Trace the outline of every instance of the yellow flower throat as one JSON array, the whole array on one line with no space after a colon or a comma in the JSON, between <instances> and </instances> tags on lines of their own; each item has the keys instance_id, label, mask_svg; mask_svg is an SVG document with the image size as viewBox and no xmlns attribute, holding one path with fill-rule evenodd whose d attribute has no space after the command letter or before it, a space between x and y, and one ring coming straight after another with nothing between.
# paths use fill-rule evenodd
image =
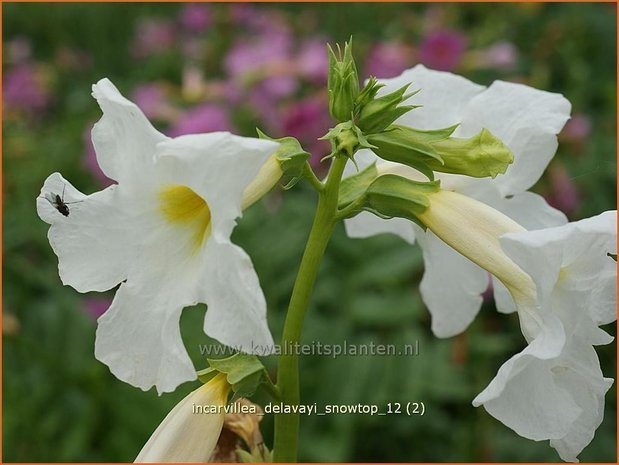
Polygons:
<instances>
[{"instance_id":1,"label":"yellow flower throat","mask_svg":"<svg viewBox=\"0 0 619 465\"><path fill-rule=\"evenodd\" d=\"M190 188L182 185L168 185L159 192L160 208L165 219L172 224L191 229L192 240L195 251L199 248L210 233L211 223L211 213L207 202Z\"/></svg>"}]
</instances>

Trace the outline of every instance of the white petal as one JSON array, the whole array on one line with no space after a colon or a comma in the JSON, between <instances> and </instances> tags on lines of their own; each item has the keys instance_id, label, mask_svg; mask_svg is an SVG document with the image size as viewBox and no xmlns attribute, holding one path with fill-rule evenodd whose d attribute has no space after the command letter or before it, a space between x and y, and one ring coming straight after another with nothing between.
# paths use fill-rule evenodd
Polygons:
<instances>
[{"instance_id":1,"label":"white petal","mask_svg":"<svg viewBox=\"0 0 619 465\"><path fill-rule=\"evenodd\" d=\"M266 320L266 303L256 274L250 259L242 249L230 243L220 243L210 238L205 253L205 267L200 294L200 300L206 302L208 306L204 326L206 334L235 349L259 355L266 355L272 352L274 343Z\"/></svg>"},{"instance_id":2,"label":"white petal","mask_svg":"<svg viewBox=\"0 0 619 465\"><path fill-rule=\"evenodd\" d=\"M518 309L511 295L508 290L496 277L492 276L493 293L496 307L498 312L506 314L512 313L518 310Z\"/></svg>"},{"instance_id":3,"label":"white petal","mask_svg":"<svg viewBox=\"0 0 619 465\"><path fill-rule=\"evenodd\" d=\"M495 81L488 89L471 100L462 114L462 124L455 133L460 136L471 136L486 128L503 141L514 153L514 161L505 174L497 177L495 181L503 196L516 194L525 191L535 184L554 155L558 145L556 136L570 117L571 104L561 95L538 90L524 85L499 81Z\"/></svg>"},{"instance_id":4,"label":"white petal","mask_svg":"<svg viewBox=\"0 0 619 465\"><path fill-rule=\"evenodd\" d=\"M543 233L552 229L506 234L500 238L501 246L508 256L527 273L531 276L536 285L538 298L543 306L547 304L558 280L563 259L563 248L560 242L549 243L544 240L543 244L534 242L539 236L543 237Z\"/></svg>"},{"instance_id":5,"label":"white petal","mask_svg":"<svg viewBox=\"0 0 619 465\"><path fill-rule=\"evenodd\" d=\"M102 191L87 196L78 191L57 172L47 178L37 200L37 210L40 217L51 225L48 234L49 242L59 259L59 272L62 282L75 288L78 292L103 291L110 289L126 278L130 264L131 256L130 248L131 242L130 235L126 232L131 230L126 213L118 199L117 190L118 186L111 186ZM69 212L68 217L61 214L45 196L63 196Z\"/></svg>"},{"instance_id":6,"label":"white petal","mask_svg":"<svg viewBox=\"0 0 619 465\"><path fill-rule=\"evenodd\" d=\"M414 244L415 240L415 236L412 224L409 220L398 218L382 219L369 212L361 212L356 216L344 221L347 235L352 238L363 238L370 237L375 235L389 233L398 236L410 244Z\"/></svg>"},{"instance_id":7,"label":"white petal","mask_svg":"<svg viewBox=\"0 0 619 465\"><path fill-rule=\"evenodd\" d=\"M279 144L271 141L237 136L226 132L182 136L158 144L156 160L159 183L181 184L189 187L206 201L211 213L212 234L224 241L228 239L235 225L235 219L241 215L241 206L243 193L270 155L278 148Z\"/></svg>"},{"instance_id":8,"label":"white petal","mask_svg":"<svg viewBox=\"0 0 619 465\"><path fill-rule=\"evenodd\" d=\"M603 377L595 350L589 345L575 340L566 347L565 353L562 357L561 366L554 368L555 379L556 383L568 391L576 403L581 409L581 414L574 422L566 435L559 439L554 439L550 441L551 446L556 449L563 461L577 462L577 456L592 440L596 430L603 420L604 412L604 397L614 380Z\"/></svg>"},{"instance_id":9,"label":"white petal","mask_svg":"<svg viewBox=\"0 0 619 465\"><path fill-rule=\"evenodd\" d=\"M203 413L200 409L196 412L193 408L214 408L225 405L228 391L225 386L221 386L218 379L215 378L191 393L172 409L153 433L136 458L135 463L187 463L208 462L215 448L222 430L224 421L224 413Z\"/></svg>"},{"instance_id":10,"label":"white petal","mask_svg":"<svg viewBox=\"0 0 619 465\"><path fill-rule=\"evenodd\" d=\"M551 439L560 439L569 433L572 423L581 415L582 410L564 387L557 383L552 369L565 345L565 335L560 322L554 317L548 316L542 333L521 352L505 362L489 385L473 401L474 406L483 405L490 414L525 438L536 440Z\"/></svg>"},{"instance_id":11,"label":"white petal","mask_svg":"<svg viewBox=\"0 0 619 465\"><path fill-rule=\"evenodd\" d=\"M464 331L473 320L479 311L483 300L481 294L487 289L489 281L488 273L439 239L428 229L425 234L419 230L418 241L422 249L425 265L425 270L420 287L422 297L432 316L432 330L437 337L451 337Z\"/></svg>"},{"instance_id":12,"label":"white petal","mask_svg":"<svg viewBox=\"0 0 619 465\"><path fill-rule=\"evenodd\" d=\"M110 367L111 372L119 379L147 391L154 385L159 393L170 392L183 382L196 379L196 372L182 341L179 324L182 308L193 303L174 293L173 287L153 280L142 285L135 285L129 281L121 285L109 310L98 319L95 347L95 357Z\"/></svg>"},{"instance_id":13,"label":"white petal","mask_svg":"<svg viewBox=\"0 0 619 465\"><path fill-rule=\"evenodd\" d=\"M526 229L531 230L559 226L567 223L567 218L564 213L550 206L542 196L531 192L523 192L508 198L502 198L499 204L493 206L507 215Z\"/></svg>"},{"instance_id":14,"label":"white petal","mask_svg":"<svg viewBox=\"0 0 619 465\"><path fill-rule=\"evenodd\" d=\"M148 170L152 165L156 144L168 138L156 130L137 106L122 96L116 87L107 79L103 79L93 86L92 91L103 112L103 116L94 126L92 132L93 145L96 151L98 164L106 176L121 183L127 180L137 182L148 176Z\"/></svg>"},{"instance_id":15,"label":"white petal","mask_svg":"<svg viewBox=\"0 0 619 465\"><path fill-rule=\"evenodd\" d=\"M608 323L616 319L616 262L606 254L616 252L616 212L612 211L587 219L557 227L519 233L508 234L501 238L502 247L511 258L533 277L537 285L539 295L545 300L558 284L557 292L579 293L580 303L598 324Z\"/></svg>"},{"instance_id":16,"label":"white petal","mask_svg":"<svg viewBox=\"0 0 619 465\"><path fill-rule=\"evenodd\" d=\"M412 83L408 91L422 89L419 93L406 102L423 106L409 112L398 119L397 123L421 129L437 129L447 127L461 122L464 110L472 98L481 93L486 87L474 83L460 76L446 72L430 70L422 65L418 65L413 68L405 71L400 76L390 79L382 79L378 81L386 86L379 91L381 95L394 91L408 83Z\"/></svg>"}]
</instances>

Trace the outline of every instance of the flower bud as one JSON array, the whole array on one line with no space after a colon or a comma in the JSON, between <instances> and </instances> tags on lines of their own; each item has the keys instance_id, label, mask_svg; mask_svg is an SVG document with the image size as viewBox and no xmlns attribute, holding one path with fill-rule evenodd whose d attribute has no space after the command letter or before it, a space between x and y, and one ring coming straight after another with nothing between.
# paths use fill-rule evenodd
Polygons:
<instances>
[{"instance_id":1,"label":"flower bud","mask_svg":"<svg viewBox=\"0 0 619 465\"><path fill-rule=\"evenodd\" d=\"M329 111L332 117L339 122L350 120L355 109L355 102L359 92L359 79L355 63L352 54L352 40L345 44L343 55L339 46L337 46L338 51L338 55L335 54L332 48L328 45L329 63L328 83L329 103Z\"/></svg>"},{"instance_id":2,"label":"flower bud","mask_svg":"<svg viewBox=\"0 0 619 465\"><path fill-rule=\"evenodd\" d=\"M456 129L457 125L442 129L424 131L398 125L392 125L385 131L376 134L372 134L367 137L369 143L376 147L373 151L382 159L406 165L419 171L432 180L433 176L433 170L430 166L430 162L434 161L433 166L442 165L442 158L431 143L447 139Z\"/></svg>"},{"instance_id":3,"label":"flower bud","mask_svg":"<svg viewBox=\"0 0 619 465\"><path fill-rule=\"evenodd\" d=\"M227 400L230 388L225 374L220 373L205 384L185 397L164 419L146 443L134 461L138 463L149 462L170 463L204 462L208 461L215 448L223 426L225 414L223 407L227 404Z\"/></svg>"},{"instance_id":4,"label":"flower bud","mask_svg":"<svg viewBox=\"0 0 619 465\"><path fill-rule=\"evenodd\" d=\"M503 174L513 161L513 155L510 149L484 127L477 135L467 139L459 138L452 138L431 143L432 148L440 155L442 163L435 159L428 160L428 166L433 170L448 173L465 175L478 178L485 177L495 178L498 174Z\"/></svg>"},{"instance_id":5,"label":"flower bud","mask_svg":"<svg viewBox=\"0 0 619 465\"><path fill-rule=\"evenodd\" d=\"M413 105L406 105L400 106L400 104L417 93L417 91L405 95L410 83L397 90L381 97L373 98L366 103L359 107L359 113L357 123L358 127L366 134L378 133L386 128L401 116L418 107ZM367 97L362 100L368 100Z\"/></svg>"}]
</instances>

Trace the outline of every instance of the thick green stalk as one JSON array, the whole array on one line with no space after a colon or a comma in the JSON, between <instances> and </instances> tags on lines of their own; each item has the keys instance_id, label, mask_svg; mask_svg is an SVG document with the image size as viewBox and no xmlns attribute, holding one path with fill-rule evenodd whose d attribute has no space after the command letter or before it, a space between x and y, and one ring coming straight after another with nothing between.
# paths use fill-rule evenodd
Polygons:
<instances>
[{"instance_id":1,"label":"thick green stalk","mask_svg":"<svg viewBox=\"0 0 619 465\"><path fill-rule=\"evenodd\" d=\"M278 365L277 386L281 395L281 401L287 405L298 405L300 401L299 385L298 355L294 350L301 338L302 326L322 257L332 233L336 220L339 186L347 158L343 156L336 156L333 160L324 189L319 194L318 206L294 286L284 326L281 343L282 351ZM276 414L275 419L274 454L274 462L295 462L297 458L297 448L299 424L299 414Z\"/></svg>"}]
</instances>

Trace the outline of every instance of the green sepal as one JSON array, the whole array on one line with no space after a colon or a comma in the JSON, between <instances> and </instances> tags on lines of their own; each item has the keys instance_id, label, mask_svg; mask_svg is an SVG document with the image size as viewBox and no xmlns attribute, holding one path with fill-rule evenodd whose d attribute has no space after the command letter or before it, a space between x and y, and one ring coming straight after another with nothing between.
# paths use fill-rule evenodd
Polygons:
<instances>
[{"instance_id":1,"label":"green sepal","mask_svg":"<svg viewBox=\"0 0 619 465\"><path fill-rule=\"evenodd\" d=\"M370 185L364 194L365 200L364 205L365 209L381 216L391 218L395 217L404 218L413 221L425 230L425 226L419 221L417 216L428 208L431 204L426 194L440 191L440 181L422 182L414 181L400 176L388 174L377 177Z\"/></svg>"},{"instance_id":2,"label":"green sepal","mask_svg":"<svg viewBox=\"0 0 619 465\"><path fill-rule=\"evenodd\" d=\"M374 93L374 98L359 106L358 111L357 125L367 134L377 133L385 129L401 116L418 107L414 105L399 105L420 91L418 90L409 94L405 94L410 84L410 83L397 90L386 95L377 98Z\"/></svg>"},{"instance_id":3,"label":"green sepal","mask_svg":"<svg viewBox=\"0 0 619 465\"><path fill-rule=\"evenodd\" d=\"M452 138L430 143L434 150L440 155L441 163L431 160L427 164L435 171L465 175L478 178L487 177L495 178L499 174L503 174L513 161L513 155L510 149L499 139L488 130L484 128L476 135L467 139L461 138Z\"/></svg>"},{"instance_id":4,"label":"green sepal","mask_svg":"<svg viewBox=\"0 0 619 465\"><path fill-rule=\"evenodd\" d=\"M338 206L340 209L350 204L362 196L370 185L378 176L378 172L376 168L376 163L373 163L363 170L353 175L346 177L341 181L338 200Z\"/></svg>"},{"instance_id":5,"label":"green sepal","mask_svg":"<svg viewBox=\"0 0 619 465\"><path fill-rule=\"evenodd\" d=\"M329 100L329 111L332 117L339 122L345 121L349 119L355 108L355 102L359 92L359 80L355 62L352 53L352 38L345 44L343 54L338 43L337 45L337 56L329 44L328 46L329 64L328 81L327 85Z\"/></svg>"},{"instance_id":6,"label":"green sepal","mask_svg":"<svg viewBox=\"0 0 619 465\"><path fill-rule=\"evenodd\" d=\"M352 160L355 152L360 149L364 148L375 149L376 147L370 143L361 130L350 120L345 122L341 123L330 129L326 135L318 139L321 140L330 140L333 148L333 154L339 153L343 154Z\"/></svg>"},{"instance_id":7,"label":"green sepal","mask_svg":"<svg viewBox=\"0 0 619 465\"><path fill-rule=\"evenodd\" d=\"M386 130L376 134L372 134L367 137L369 143L375 146L374 152L383 159L403 164L418 170L430 180L434 180L433 166L439 165L443 163L441 156L432 143L445 140L454 132L458 125L436 130L421 130L399 125L391 125Z\"/></svg>"},{"instance_id":8,"label":"green sepal","mask_svg":"<svg viewBox=\"0 0 619 465\"><path fill-rule=\"evenodd\" d=\"M239 461L239 463L260 463L258 462L257 462L255 457L249 452L243 449L237 448L235 452Z\"/></svg>"},{"instance_id":9,"label":"green sepal","mask_svg":"<svg viewBox=\"0 0 619 465\"><path fill-rule=\"evenodd\" d=\"M240 463L272 463L272 452L263 444L261 444L261 447L256 447L254 451L250 452L243 449L237 448L235 452Z\"/></svg>"},{"instance_id":10,"label":"green sepal","mask_svg":"<svg viewBox=\"0 0 619 465\"><path fill-rule=\"evenodd\" d=\"M259 138L278 142L280 145L275 154L280 164L280 166L287 180L283 188L288 190L292 187L300 180L304 177L304 167L311 154L304 150L298 140L293 137L285 137L277 139L272 138L260 130L256 128Z\"/></svg>"},{"instance_id":11,"label":"green sepal","mask_svg":"<svg viewBox=\"0 0 619 465\"><path fill-rule=\"evenodd\" d=\"M241 353L237 353L229 357L221 359L206 359L210 367L197 372L198 378L201 382L206 383L218 373L224 373L228 382L231 386L233 393L232 402L241 397L251 397L261 384L265 384L268 391L273 394L278 390L271 380L264 366L255 355Z\"/></svg>"},{"instance_id":12,"label":"green sepal","mask_svg":"<svg viewBox=\"0 0 619 465\"><path fill-rule=\"evenodd\" d=\"M385 85L377 81L376 77L371 76L364 87L360 92L357 97L355 103L355 109L361 109L376 97L378 91Z\"/></svg>"}]
</instances>

